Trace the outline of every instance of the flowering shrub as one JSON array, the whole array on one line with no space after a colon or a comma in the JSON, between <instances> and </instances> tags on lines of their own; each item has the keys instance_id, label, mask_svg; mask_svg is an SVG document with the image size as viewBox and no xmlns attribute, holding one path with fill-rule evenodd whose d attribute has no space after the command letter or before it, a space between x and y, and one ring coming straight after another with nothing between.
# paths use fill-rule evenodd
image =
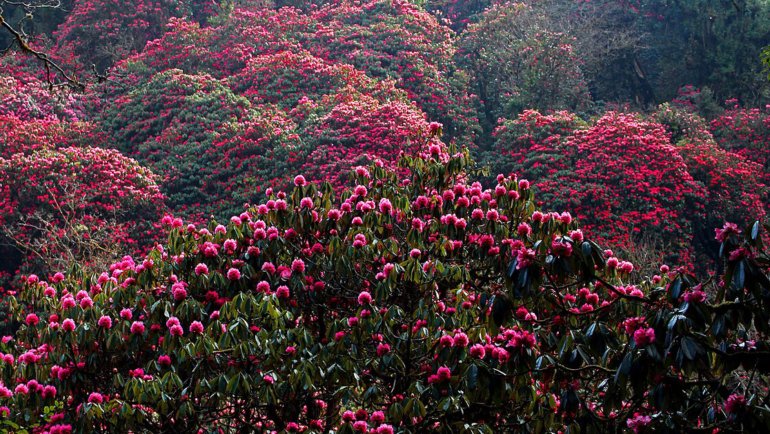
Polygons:
<instances>
[{"instance_id":1,"label":"flowering shrub","mask_svg":"<svg viewBox=\"0 0 770 434\"><path fill-rule=\"evenodd\" d=\"M103 113L103 124L108 126L121 150L134 157L163 177L162 189L167 196L171 207L180 211L189 209L192 216L207 218L211 213L220 216L243 209L238 203L255 200L265 182L282 177L277 165L286 164L286 156L289 151L300 146L291 122L281 110L269 107L255 107L245 98L235 95L225 84L207 75L189 75L177 70L168 70L154 76L148 83L121 97ZM232 206L238 206L233 210L226 210Z\"/></svg>"},{"instance_id":2,"label":"flowering shrub","mask_svg":"<svg viewBox=\"0 0 770 434\"><path fill-rule=\"evenodd\" d=\"M102 87L111 102L103 104L101 122L111 132L119 149L149 166L164 179L162 186L174 210L196 212L200 218L213 214L220 218L242 210L239 204L253 201L269 187L288 186L289 174L300 170L314 180L327 180L339 188L351 167L379 159L385 166L394 167L399 152L410 147L409 142L430 128L424 114L409 98L411 90L404 91L398 75L370 73L369 66L340 63L339 55L349 46L337 47L321 26L345 26L359 7L341 3L337 8L318 9L319 18L311 20L294 9L250 11L240 9L214 27L206 28L180 20L171 20L169 33L149 44L146 51L118 65L121 74L117 84L110 82ZM388 30L393 26L416 33L407 49L442 52L449 49L434 20L424 25L411 16L423 17L419 11L408 5L388 6L381 2L372 2L366 6L365 25L386 21ZM451 116L451 125L442 125L442 130L456 129L457 116ZM422 88L426 92L433 92L433 85ZM380 48L392 56L392 48ZM442 49L430 46L444 44Z\"/></svg>"},{"instance_id":3,"label":"flowering shrub","mask_svg":"<svg viewBox=\"0 0 770 434\"><path fill-rule=\"evenodd\" d=\"M703 186L702 195L706 212L703 216L693 215L694 246L695 251L715 259L716 246L710 229L725 221L735 222L743 225L748 224L753 215L760 219L765 217L765 210L768 203L768 193L766 183L767 175L761 166L739 154L728 151L718 146L708 129L706 121L698 116L683 110L678 110L663 104L654 115L655 120L664 126L672 136L671 141L686 165L689 174Z\"/></svg>"},{"instance_id":4,"label":"flowering shrub","mask_svg":"<svg viewBox=\"0 0 770 434\"><path fill-rule=\"evenodd\" d=\"M116 61L142 49L146 42L159 37L170 17L181 16L184 12L184 2L164 0L76 0L66 20L56 31L59 57L75 56L81 69L89 72L93 64L100 73L104 71Z\"/></svg>"},{"instance_id":5,"label":"flowering shrub","mask_svg":"<svg viewBox=\"0 0 770 434\"><path fill-rule=\"evenodd\" d=\"M676 244L669 246L669 253L679 253L686 262L692 240L692 217L703 214L703 204L697 199L704 195L703 187L693 180L684 161L671 144L663 127L630 114L608 113L586 128L578 128L569 133L568 129L575 123L574 116L564 113L548 116L526 111L516 119L502 124L497 131L497 143L491 159L502 164L492 167L498 171L517 171L520 175L536 181L541 203L557 208L568 209L576 214L587 231L597 238L617 247L629 246L635 236L654 234L660 242L671 240ZM505 159L494 160L501 153Z\"/></svg>"},{"instance_id":6,"label":"flowering shrub","mask_svg":"<svg viewBox=\"0 0 770 434\"><path fill-rule=\"evenodd\" d=\"M375 78L396 80L397 86L407 91L409 96L431 119L443 123L447 137L462 137L466 142L474 139L476 119L471 110L471 99L466 90L468 86L467 78L454 67L453 57L455 53L452 31L419 6L407 1L393 1L370 0L361 3L344 2L328 5L311 14L311 25L301 42L319 56L351 64Z\"/></svg>"},{"instance_id":7,"label":"flowering shrub","mask_svg":"<svg viewBox=\"0 0 770 434\"><path fill-rule=\"evenodd\" d=\"M269 187L288 187L291 173L302 170L314 180L329 180L338 188L351 167L376 159L393 168L401 150L409 147L409 140L428 130L429 126L422 113L391 85L372 80L343 65L332 65L308 55L282 52L272 56L258 57L230 83L241 90L244 96L237 95L222 81L207 75L189 75L177 70L168 70L155 75L148 83L119 98L103 112L102 123L111 130L119 147L163 177L162 188L172 208L181 211L188 210L188 215L206 218L211 214L222 217L243 211L242 203L254 203ZM291 86L302 86L294 92L282 89L287 98L279 100L277 87L287 82L284 77L302 74ZM329 79L315 85L305 68L329 72ZM260 73L264 61L273 74ZM336 87L331 77L337 76L342 80ZM308 98L308 94L318 98L318 102ZM288 113L273 104L278 102ZM369 87L371 94L362 93Z\"/></svg>"},{"instance_id":8,"label":"flowering shrub","mask_svg":"<svg viewBox=\"0 0 770 434\"><path fill-rule=\"evenodd\" d=\"M286 8L277 13L267 9L259 10L250 10L236 9L218 26L202 27L198 23L183 19L170 19L168 25L168 31L159 39L149 42L144 51L117 64L115 69L126 73L122 81L128 89L148 79L155 73L174 68L190 74L207 73L217 78L228 77L246 67L247 61L256 55L272 53L289 49L295 46L288 37L293 34L296 21L302 16L296 11Z\"/></svg>"},{"instance_id":9,"label":"flowering shrub","mask_svg":"<svg viewBox=\"0 0 770 434\"><path fill-rule=\"evenodd\" d=\"M105 135L97 130L94 124L87 122L62 122L56 119L41 119L23 120L13 115L0 115L0 157L8 158L17 153L31 154L37 150L58 147L80 147L89 145L100 146L106 143Z\"/></svg>"},{"instance_id":10,"label":"flowering shrub","mask_svg":"<svg viewBox=\"0 0 770 434\"><path fill-rule=\"evenodd\" d=\"M450 29L438 23L432 15L411 3L371 0L358 4L340 1L306 13L288 6L277 10L238 8L214 27L206 28L184 20L171 20L168 32L160 39L149 43L145 52L119 65L130 75L146 76L148 67L155 72L177 67L188 73L206 72L218 78L230 77L247 67L245 84L234 82L234 89L242 89L256 79L263 82L282 78L263 69L273 62L288 76L267 88L273 92L292 83L297 91L308 92L311 99L316 79L303 73L312 70L337 77L329 84L334 85L337 80L351 80L368 87L371 83L362 83L364 74L377 82L392 81L433 120L443 123L448 134L470 140L474 138L476 121L470 106L471 96L466 94L467 78L453 67L454 47ZM260 78L255 72L269 72L268 77ZM353 72L348 64L358 71Z\"/></svg>"},{"instance_id":11,"label":"flowering shrub","mask_svg":"<svg viewBox=\"0 0 770 434\"><path fill-rule=\"evenodd\" d=\"M23 80L10 75L0 76L0 116L7 116L11 115L22 120L41 119L54 119L76 121L85 119L83 97L64 88L54 89L49 89L48 85L33 77L25 76Z\"/></svg>"},{"instance_id":12,"label":"flowering shrub","mask_svg":"<svg viewBox=\"0 0 770 434\"><path fill-rule=\"evenodd\" d=\"M717 258L711 230L725 220L746 224L752 215L762 218L767 197L761 168L738 155L724 150L717 146L703 119L689 112L663 104L652 117L657 123L645 121L634 115L609 113L588 126L572 113L561 112L545 115L535 111L525 111L517 119L501 123L496 132L497 144L487 158L496 171L512 170L535 182L543 204L574 212L589 233L602 241L626 250L643 249L672 253L679 252L682 265L691 260L701 272Z\"/></svg>"},{"instance_id":13,"label":"flowering shrub","mask_svg":"<svg viewBox=\"0 0 770 434\"><path fill-rule=\"evenodd\" d=\"M710 129L719 145L723 148L737 153L752 161L761 164L766 173L770 167L770 159L766 150L766 145L770 139L770 108L742 108L736 104L720 116L711 121Z\"/></svg>"},{"instance_id":14,"label":"flowering shrub","mask_svg":"<svg viewBox=\"0 0 770 434\"><path fill-rule=\"evenodd\" d=\"M528 183L501 175L493 189L469 180L472 167L467 151L432 145L418 155L402 159L406 178L374 165L356 169L348 189L337 202L329 185L316 186L297 175L292 192L273 192L266 201L220 225L195 226L167 215L162 221L171 228L167 245L154 248L145 258L124 257L99 275L76 270L44 279L29 275L22 298L34 304L35 313L17 314L23 324L16 335L2 340L1 403L6 406L4 426L59 432L90 430L170 431L259 429L289 432L391 433L454 430L484 433L517 428L536 430L658 430L696 426L724 429L756 429L768 422L760 404L768 393L753 381L733 381L733 374L744 372L753 380L765 380L767 307L760 293L768 289L757 224L742 234L734 224L717 231L728 266L721 292L709 297L691 276L664 267L652 280L633 284L631 264L604 255L602 249L583 234L567 214L536 212ZM749 334L743 314L751 312L757 332Z\"/></svg>"},{"instance_id":15,"label":"flowering shrub","mask_svg":"<svg viewBox=\"0 0 770 434\"><path fill-rule=\"evenodd\" d=\"M406 95L394 87L392 82L372 79L363 72L350 65L332 62L313 56L309 51L293 49L256 57L248 61L247 66L229 79L231 88L253 102L277 104L285 110L290 110L298 106L301 100L304 104L310 101L318 103L326 96L333 96L341 92L348 94L352 92L360 93L384 102L390 99L406 101Z\"/></svg>"},{"instance_id":16,"label":"flowering shrub","mask_svg":"<svg viewBox=\"0 0 770 434\"><path fill-rule=\"evenodd\" d=\"M27 155L18 153L0 160L0 237L2 244L14 246L20 256L18 264L24 272L48 273L51 269L61 269L76 262L83 266L103 266L117 254L138 251L141 244L154 237L152 221L158 219L164 210L162 197L151 173L116 151L96 148L71 148L39 149ZM14 273L17 269L6 269L3 263L3 271Z\"/></svg>"},{"instance_id":17,"label":"flowering shrub","mask_svg":"<svg viewBox=\"0 0 770 434\"><path fill-rule=\"evenodd\" d=\"M12 66L9 75L0 76L0 157L7 158L16 153L28 154L42 148L78 146L102 146L105 142L104 137L93 124L87 122L86 103L83 95L74 93L62 88L50 88L40 80Z\"/></svg>"},{"instance_id":18,"label":"flowering shrub","mask_svg":"<svg viewBox=\"0 0 770 434\"><path fill-rule=\"evenodd\" d=\"M412 104L398 101L380 102L374 98L363 95L339 95L337 104L314 125L308 125L309 154L301 160L302 170L315 180L321 179L330 181L334 186L341 186L350 168L359 165L368 165L370 161L376 160L388 167L395 167L400 153L405 150L414 152L416 144L420 144L420 136L432 129L440 128L440 124L434 123L428 124L423 113Z\"/></svg>"}]
</instances>

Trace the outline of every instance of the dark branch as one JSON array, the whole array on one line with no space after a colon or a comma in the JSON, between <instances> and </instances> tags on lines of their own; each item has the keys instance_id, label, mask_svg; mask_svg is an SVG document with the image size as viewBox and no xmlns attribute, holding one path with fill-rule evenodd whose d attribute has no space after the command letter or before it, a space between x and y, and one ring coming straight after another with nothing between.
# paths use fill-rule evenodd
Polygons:
<instances>
[{"instance_id":1,"label":"dark branch","mask_svg":"<svg viewBox=\"0 0 770 434\"><path fill-rule=\"evenodd\" d=\"M9 32L13 37L22 52L32 55L41 61L44 65L46 69L48 82L51 87L53 86L50 73L52 68L70 87L81 91L85 89L85 85L65 72L62 68L45 53L32 48L29 44L25 35L18 31L0 14L0 26Z\"/></svg>"}]
</instances>

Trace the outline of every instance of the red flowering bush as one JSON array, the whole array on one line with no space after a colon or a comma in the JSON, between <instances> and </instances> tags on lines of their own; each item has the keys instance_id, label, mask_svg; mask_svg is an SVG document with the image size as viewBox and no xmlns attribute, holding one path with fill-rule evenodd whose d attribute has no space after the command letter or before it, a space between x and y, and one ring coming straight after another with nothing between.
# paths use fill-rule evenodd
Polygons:
<instances>
[{"instance_id":1,"label":"red flowering bush","mask_svg":"<svg viewBox=\"0 0 770 434\"><path fill-rule=\"evenodd\" d=\"M716 232L728 265L721 292L709 297L691 276L664 268L650 281L633 283L632 265L608 257L564 215L536 212L528 184L502 175L492 189L468 179L471 168L467 151L437 147L436 152L403 159L404 178L374 165L356 170L351 185L338 202L329 185L318 186L297 175L292 192L274 192L269 199L221 225L196 226L168 216L162 220L172 229L166 247L157 246L144 258L125 257L98 275L74 271L43 280L31 275L21 296L35 305L34 313L16 314L22 325L16 335L2 340L0 403L6 406L4 426L59 432L99 430L110 431L273 430L285 432L395 433L458 430L483 433L504 431L515 425L524 429L609 431L683 429L697 425L711 429L757 429L767 423L761 404L768 392L757 385L766 378L768 307L761 293L770 287L762 270L769 262L761 250L758 223L742 234L733 224ZM741 371L755 381L733 381ZM755 332L744 328L751 313Z\"/></svg>"},{"instance_id":2,"label":"red flowering bush","mask_svg":"<svg viewBox=\"0 0 770 434\"><path fill-rule=\"evenodd\" d=\"M163 177L162 188L172 208L204 219L213 214L220 218L241 211L243 203L255 203L269 187L288 187L292 172L303 171L314 180L329 180L337 187L341 186L346 173L354 166L379 158L386 166L393 167L401 150L409 148L409 140L428 130L428 123L421 112L390 84L373 80L344 65L331 64L303 53L282 52L275 55L255 58L234 80L224 82L207 75L187 75L176 69L157 74L146 84L119 98L104 111L102 124L112 131L119 148ZM313 71L327 71L328 80L318 81ZM244 96L237 95L225 85L230 84L242 91ZM279 89L287 98L278 100ZM271 69L271 73L262 73L263 68ZM278 102L288 113L273 104ZM340 78L336 85L332 77Z\"/></svg>"},{"instance_id":3,"label":"red flowering bush","mask_svg":"<svg viewBox=\"0 0 770 434\"><path fill-rule=\"evenodd\" d=\"M102 146L105 138L92 123L86 122L87 116L85 97L63 88L51 88L38 79L12 66L8 75L0 76L0 157L8 158L15 153L31 153L38 149L54 147L85 146Z\"/></svg>"},{"instance_id":4,"label":"red flowering bush","mask_svg":"<svg viewBox=\"0 0 770 434\"><path fill-rule=\"evenodd\" d=\"M93 64L100 73L104 71L116 61L124 58L142 49L147 41L153 40L161 35L169 18L184 15L185 2L165 0L75 0L71 11L66 20L58 29L56 33L58 47L57 56L65 59L69 56L74 56L81 71L90 71Z\"/></svg>"},{"instance_id":5,"label":"red flowering bush","mask_svg":"<svg viewBox=\"0 0 770 434\"><path fill-rule=\"evenodd\" d=\"M0 157L8 158L17 153L29 154L41 149L47 149L55 147L68 147L73 146L78 147L90 145L95 146L100 146L106 143L105 135L97 130L94 124L87 122L62 122L56 119L41 119L23 120L13 115L0 115Z\"/></svg>"},{"instance_id":6,"label":"red flowering bush","mask_svg":"<svg viewBox=\"0 0 770 434\"><path fill-rule=\"evenodd\" d=\"M710 124L710 130L719 145L723 148L737 153L752 161L761 164L766 173L770 167L770 160L766 145L770 140L770 108L743 108L735 105L730 109L726 110L722 115L712 120Z\"/></svg>"},{"instance_id":7,"label":"red flowering bush","mask_svg":"<svg viewBox=\"0 0 770 434\"><path fill-rule=\"evenodd\" d=\"M269 187L287 186L291 174L301 170L314 180L330 180L338 189L350 168L379 158L385 166L393 167L401 150L410 148L409 141L430 128L424 114L407 97L407 93L397 88L399 78L380 80L351 65L332 60L332 44L317 27L345 11L350 20L348 5L339 5L340 10L323 10L324 21L310 21L291 7L275 11L236 11L216 27L208 28L174 19L164 37L149 44L146 51L120 64L118 84L110 82L103 87L110 101L103 105L102 123L112 134L118 147L164 177L163 188L174 209L221 217L240 212L236 205L253 201ZM416 39L414 49L426 50L430 40ZM366 7L384 8L378 2ZM298 49L299 41L310 50ZM385 15L374 20L391 20ZM397 12L386 8L388 14Z\"/></svg>"},{"instance_id":8,"label":"red flowering bush","mask_svg":"<svg viewBox=\"0 0 770 434\"><path fill-rule=\"evenodd\" d=\"M277 13L268 9L256 10L234 9L220 25L209 27L201 27L198 23L183 19L170 19L168 25L168 31L159 39L149 42L142 52L116 65L116 69L122 73L116 78L129 90L133 87L147 80L155 73L174 68L191 74L198 73L207 73L217 78L226 78L243 69L252 57L290 49L296 46L289 37L295 32L296 23L302 16L298 11L288 8Z\"/></svg>"},{"instance_id":9,"label":"red flowering bush","mask_svg":"<svg viewBox=\"0 0 770 434\"><path fill-rule=\"evenodd\" d=\"M670 254L679 251L681 264L688 263L689 252L694 252L693 264L702 272L717 258L711 229L727 220L746 225L751 216L764 217L767 192L761 167L717 146L704 119L689 112L663 104L652 117L656 123L644 121L636 115L607 114L588 126L573 114L560 111L547 116L535 111L525 111L516 120L503 122L496 132L497 144L487 158L495 171L514 171L534 181L544 204L574 212L586 229L600 240L645 256L651 249Z\"/></svg>"},{"instance_id":10,"label":"red flowering bush","mask_svg":"<svg viewBox=\"0 0 770 434\"><path fill-rule=\"evenodd\" d=\"M558 113L552 116L543 116L536 112L525 112L516 119L503 123L496 132L496 144L490 160L496 173L514 171L536 183L541 203L557 209L567 209L576 214L587 231L599 239L617 247L629 247L636 237L653 235L658 248L671 239L668 253L679 253L686 262L692 241L692 219L704 213L701 199L705 194L704 188L693 179L685 162L672 145L664 128L660 125L645 121L632 114L608 113L589 126L568 131L578 123L573 115Z\"/></svg>"},{"instance_id":11,"label":"red flowering bush","mask_svg":"<svg viewBox=\"0 0 770 434\"><path fill-rule=\"evenodd\" d=\"M341 186L350 169L358 165L368 165L370 161L376 160L388 167L394 168L402 151L414 152L423 135L431 128L424 116L413 104L397 101L381 102L368 95L338 95L336 103L329 112L318 118L318 122L307 126L307 139L309 153L301 160L301 170L315 180L321 179L329 181L335 186ZM432 128L440 128L437 123L432 123Z\"/></svg>"},{"instance_id":12,"label":"red flowering bush","mask_svg":"<svg viewBox=\"0 0 770 434\"><path fill-rule=\"evenodd\" d=\"M12 255L18 257L2 267L5 272L14 273L17 269L5 269L6 265L15 264L23 271L44 274L53 269L62 269L76 262L81 266L102 266L120 254L138 251L142 243L154 237L152 222L158 219L164 210L162 197L151 173L116 151L93 148L38 149L27 155L20 153L0 159L0 236L3 244L13 246Z\"/></svg>"},{"instance_id":13,"label":"red flowering bush","mask_svg":"<svg viewBox=\"0 0 770 434\"><path fill-rule=\"evenodd\" d=\"M302 137L302 146L291 149L288 163L295 169L273 170L273 176L300 171L313 180L328 180L336 187L341 187L350 169L358 165L368 165L371 160L378 160L388 167L394 167L401 151L409 148L410 140L415 142L429 127L424 114L389 82L375 80L349 65L334 63L313 56L307 52L282 51L276 54L256 57L249 62L247 67L231 79L231 86L255 103L275 103L285 109L297 124L296 134ZM286 186L286 183L272 182L273 186Z\"/></svg>"},{"instance_id":14,"label":"red flowering bush","mask_svg":"<svg viewBox=\"0 0 770 434\"><path fill-rule=\"evenodd\" d=\"M264 182L281 177L282 171L275 172L279 165L286 163L285 155L292 149L299 148L299 142L291 122L281 110L269 107L256 107L244 98L236 95L222 82L207 75L187 75L178 70L168 70L154 76L148 83L117 99L102 115L102 124L108 127L120 149L149 167L162 177L162 189L167 196L171 207L178 210L188 210L192 215L205 218L212 214L220 216L241 210L239 202L254 201Z\"/></svg>"},{"instance_id":15,"label":"red flowering bush","mask_svg":"<svg viewBox=\"0 0 770 434\"><path fill-rule=\"evenodd\" d=\"M466 90L468 86L467 78L454 67L453 57L456 51L453 42L453 32L421 7L407 1L392 1L371 0L359 3L343 1L326 6L311 14L312 25L302 37L301 42L316 55L351 64L376 78L396 80L397 86L407 91L409 96L431 119L443 123L448 137L462 137L466 142L473 139L477 122L471 110L471 100Z\"/></svg>"},{"instance_id":16,"label":"red flowering bush","mask_svg":"<svg viewBox=\"0 0 770 434\"><path fill-rule=\"evenodd\" d=\"M222 82L206 74L186 74L179 70L170 69L152 76L150 80L118 98L102 112L100 121L115 138L119 148L130 155L139 154L137 147L162 134L166 129L181 126L187 126L186 138L194 142L201 142L208 136L216 134L216 128L227 122L237 122L244 118L251 105L246 99L237 96ZM148 153L142 152L143 158L148 158Z\"/></svg>"},{"instance_id":17,"label":"red flowering bush","mask_svg":"<svg viewBox=\"0 0 770 434\"><path fill-rule=\"evenodd\" d=\"M149 43L145 52L121 64L120 69L127 73L129 84L135 76L146 76L148 69L156 72L178 67L188 73L206 72L218 78L233 76L245 68L252 75L273 62L298 74L279 82L282 88L293 81L297 90L312 93L316 78L306 76L296 69L320 68L321 59L339 72L323 71L322 75L339 73L347 75L341 79L362 80L342 70L351 66L370 78L380 81L394 81L431 119L443 123L449 135L473 140L476 122L470 109L470 96L466 94L467 79L453 67L454 48L451 29L442 25L430 14L410 3L371 0L360 4L345 2L335 3L307 13L288 6L277 10L237 9L211 29L181 20L172 20L169 25L170 31L160 39ZM305 50L319 59L311 61ZM234 88L242 87L237 81Z\"/></svg>"},{"instance_id":18,"label":"red flowering bush","mask_svg":"<svg viewBox=\"0 0 770 434\"><path fill-rule=\"evenodd\" d=\"M406 101L406 95L394 87L392 82L373 79L351 65L336 63L313 56L309 51L294 49L256 57L248 61L247 66L229 79L231 88L254 103L267 103L276 104L287 111L294 108L301 102L305 103L309 100L320 104L326 95L333 97L340 93L360 93L384 102L390 99Z\"/></svg>"},{"instance_id":19,"label":"red flowering bush","mask_svg":"<svg viewBox=\"0 0 770 434\"><path fill-rule=\"evenodd\" d=\"M718 146L708 129L708 125L705 120L687 111L675 109L667 105L662 105L654 115L655 120L664 125L672 136L671 140L687 167L688 172L694 180L702 184L705 209L705 215L693 215L694 244L696 252L715 258L716 247L710 230L725 220L743 225L748 224L752 217L764 218L766 206L768 202L768 191L765 182L767 175L762 166L739 154L728 151Z\"/></svg>"}]
</instances>

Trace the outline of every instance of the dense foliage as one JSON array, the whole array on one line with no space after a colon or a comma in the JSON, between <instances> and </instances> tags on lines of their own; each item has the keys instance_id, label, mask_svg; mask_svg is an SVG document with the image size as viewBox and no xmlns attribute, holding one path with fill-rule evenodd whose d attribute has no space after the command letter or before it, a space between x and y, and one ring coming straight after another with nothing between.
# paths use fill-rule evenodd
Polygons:
<instances>
[{"instance_id":1,"label":"dense foliage","mask_svg":"<svg viewBox=\"0 0 770 434\"><path fill-rule=\"evenodd\" d=\"M431 143L421 156L404 159L411 183L375 165L356 169L355 186L335 202L332 187L309 184L299 175L290 194L275 192L267 201L231 219L228 225L196 226L165 216L171 231L166 247L157 246L144 258L125 257L100 275L73 271L45 281L29 276L23 298L34 304L35 312L18 315L24 323L14 339L3 342L3 402L7 405L5 427L40 423L49 431L164 431L264 429L292 432L422 432L584 429L592 433L615 429L676 431L695 422L708 428L748 429L768 426L763 404L768 321L764 295L770 284L761 270L765 262L756 225L743 234L732 224L717 232L729 269L719 294L710 296L690 276L665 268L650 281L632 285L633 264L610 257L582 234L568 214L537 212L527 182L500 175L493 190L465 180L469 154ZM746 329L752 317L755 331Z\"/></svg>"},{"instance_id":2,"label":"dense foliage","mask_svg":"<svg viewBox=\"0 0 770 434\"><path fill-rule=\"evenodd\" d=\"M28 272L45 272L64 268L75 262L85 265L102 265L122 252L138 250L142 242L152 239L153 224L162 214L162 197L151 173L116 151L93 148L68 147L59 149L42 149L28 155L17 153L7 158L0 158L0 240L4 244L10 243L21 254L19 267ZM3 264L3 271L13 272L17 270L5 268L14 260L8 258L9 263Z\"/></svg>"},{"instance_id":3,"label":"dense foliage","mask_svg":"<svg viewBox=\"0 0 770 434\"><path fill-rule=\"evenodd\" d=\"M564 34L548 30L532 8L523 3L511 2L495 6L485 11L479 22L470 26L464 33L460 44L459 63L465 65L472 77L471 86L480 98L479 119L483 120L482 124L488 131L494 128L498 119L514 116L525 109L585 109L590 100L580 67L580 61L573 49L571 38Z\"/></svg>"},{"instance_id":4,"label":"dense foliage","mask_svg":"<svg viewBox=\"0 0 770 434\"><path fill-rule=\"evenodd\" d=\"M182 0L0 0L0 336L0 431L41 433L316 432L384 434L438 432L764 432L770 430L770 314L770 255L766 252L770 125L769 86L760 65L760 46L768 42L770 7L760 0L467 0Z\"/></svg>"},{"instance_id":5,"label":"dense foliage","mask_svg":"<svg viewBox=\"0 0 770 434\"><path fill-rule=\"evenodd\" d=\"M174 208L214 214L221 218L240 210L244 202L254 202L267 188L288 185L292 173L303 170L314 179L327 179L341 186L337 179L364 158L375 157L393 165L399 152L407 147L409 139L428 127L424 115L390 84L375 81L345 65L331 65L306 53L282 52L255 58L231 80L218 80L206 74L189 75L172 69L156 74L145 84L118 98L103 112L102 119L113 133L119 148L143 162L164 178L163 187ZM285 92L287 98L278 104L278 92ZM318 86L309 77L319 80ZM262 73L268 68L272 74ZM228 85L239 91L239 96Z\"/></svg>"},{"instance_id":6,"label":"dense foliage","mask_svg":"<svg viewBox=\"0 0 770 434\"><path fill-rule=\"evenodd\" d=\"M576 128L563 135L558 131L575 117L564 112L546 116L530 111L503 125L497 131L498 140L494 155L505 155L505 160L498 158L497 162L509 162L494 169L516 172L536 182L540 199L550 207L561 209L567 206L576 213L587 230L616 247L629 247L637 236L654 234L659 235L650 248L661 242L673 240L677 243L667 247L671 253L685 254L690 243L692 214L704 212L693 201L699 191L686 166L669 141L662 126L646 122L633 115L609 113L585 128ZM545 136L536 141L536 136Z\"/></svg>"},{"instance_id":7,"label":"dense foliage","mask_svg":"<svg viewBox=\"0 0 770 434\"><path fill-rule=\"evenodd\" d=\"M72 56L78 61L75 67L90 71L93 66L99 72L103 72L115 62L142 49L147 42L160 36L169 18L175 16L181 16L184 12L185 2L162 0L75 0L72 11L68 14L66 21L56 31L57 42L60 56Z\"/></svg>"},{"instance_id":8,"label":"dense foliage","mask_svg":"<svg viewBox=\"0 0 770 434\"><path fill-rule=\"evenodd\" d=\"M716 259L711 233L713 227L726 219L744 224L753 217L762 217L767 203L763 169L740 156L718 147L703 120L696 115L665 105L654 115L658 123L645 120L635 115L609 113L587 126L576 115L565 112L544 115L536 111L526 111L517 118L503 123L497 128L495 149L489 155L489 163L497 173L512 171L533 180L543 204L550 208L572 210L590 234L613 246L627 250L648 249L679 255L679 263L687 263L694 252L697 265L704 266L704 258Z\"/></svg>"},{"instance_id":9,"label":"dense foliage","mask_svg":"<svg viewBox=\"0 0 770 434\"><path fill-rule=\"evenodd\" d=\"M748 109L735 105L727 110L720 116L712 120L710 126L715 138L722 147L742 155L751 161L758 163L764 168L765 172L770 168L770 163L768 159L767 144L770 139L770 107Z\"/></svg>"}]
</instances>

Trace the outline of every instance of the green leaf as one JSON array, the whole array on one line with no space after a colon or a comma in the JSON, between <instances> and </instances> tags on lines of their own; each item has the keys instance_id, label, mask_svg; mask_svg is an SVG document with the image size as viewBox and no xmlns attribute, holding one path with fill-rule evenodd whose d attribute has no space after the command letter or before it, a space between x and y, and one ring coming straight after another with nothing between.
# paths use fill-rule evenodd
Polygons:
<instances>
[{"instance_id":1,"label":"green leaf","mask_svg":"<svg viewBox=\"0 0 770 434\"><path fill-rule=\"evenodd\" d=\"M624 385L628 375L631 369L633 361L633 354L630 352L626 354L626 355L617 370L614 378L614 382L619 385Z\"/></svg>"},{"instance_id":2,"label":"green leaf","mask_svg":"<svg viewBox=\"0 0 770 434\"><path fill-rule=\"evenodd\" d=\"M478 366L474 364L471 364L466 371L465 375L467 384L469 389L473 390L477 387L478 381Z\"/></svg>"},{"instance_id":3,"label":"green leaf","mask_svg":"<svg viewBox=\"0 0 770 434\"><path fill-rule=\"evenodd\" d=\"M689 360L694 361L702 351L699 344L689 337L687 336L682 339L681 344L681 348L685 357Z\"/></svg>"},{"instance_id":4,"label":"green leaf","mask_svg":"<svg viewBox=\"0 0 770 434\"><path fill-rule=\"evenodd\" d=\"M745 282L745 267L743 259L737 265L733 277L733 283L736 290L740 290L744 288Z\"/></svg>"},{"instance_id":5,"label":"green leaf","mask_svg":"<svg viewBox=\"0 0 770 434\"><path fill-rule=\"evenodd\" d=\"M669 287L670 295L671 299L675 299L674 300L678 299L681 294L682 285L682 281L680 277L676 277Z\"/></svg>"}]
</instances>

